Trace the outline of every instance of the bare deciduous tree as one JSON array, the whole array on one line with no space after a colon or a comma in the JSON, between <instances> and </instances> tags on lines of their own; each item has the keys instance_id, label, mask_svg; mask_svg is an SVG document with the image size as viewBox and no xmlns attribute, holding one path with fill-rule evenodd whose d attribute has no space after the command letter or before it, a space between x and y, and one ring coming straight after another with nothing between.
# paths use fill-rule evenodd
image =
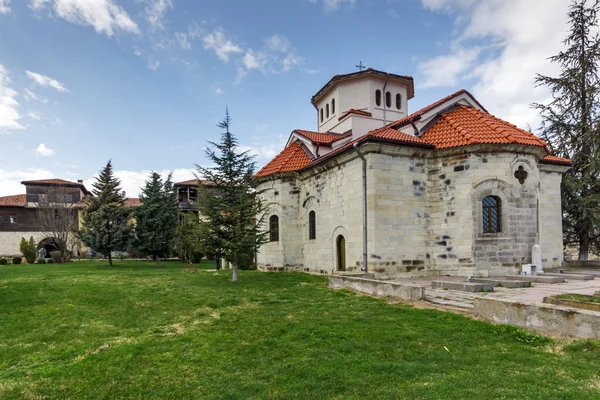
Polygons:
<instances>
[{"instance_id":1,"label":"bare deciduous tree","mask_svg":"<svg viewBox=\"0 0 600 400\"><path fill-rule=\"evenodd\" d=\"M69 257L70 253L79 243L76 233L78 228L78 211L74 202L73 189L58 187L51 187L44 193L39 194L36 204L36 223L40 231L44 232L52 242L52 244L61 254L62 261L66 261Z\"/></svg>"}]
</instances>

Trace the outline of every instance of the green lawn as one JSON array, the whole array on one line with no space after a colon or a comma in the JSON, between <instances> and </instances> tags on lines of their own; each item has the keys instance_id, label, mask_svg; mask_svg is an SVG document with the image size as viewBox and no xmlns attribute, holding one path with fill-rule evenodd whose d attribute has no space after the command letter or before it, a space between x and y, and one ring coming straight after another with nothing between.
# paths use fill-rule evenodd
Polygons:
<instances>
[{"instance_id":1,"label":"green lawn","mask_svg":"<svg viewBox=\"0 0 600 400\"><path fill-rule=\"evenodd\" d=\"M519 329L479 322L455 314L399 305L345 291L333 291L326 287L326 278L301 274L240 271L240 282L230 283L230 271L211 272L212 262L196 273L185 272L181 263L167 263L160 269L151 263L118 261L113 269L103 262L82 261L64 265L0 266L0 399L77 399L94 398L179 399L200 398L223 399L374 399L385 398L478 399L521 398L555 399L600 398L600 345L596 341L554 342Z\"/></svg>"}]
</instances>

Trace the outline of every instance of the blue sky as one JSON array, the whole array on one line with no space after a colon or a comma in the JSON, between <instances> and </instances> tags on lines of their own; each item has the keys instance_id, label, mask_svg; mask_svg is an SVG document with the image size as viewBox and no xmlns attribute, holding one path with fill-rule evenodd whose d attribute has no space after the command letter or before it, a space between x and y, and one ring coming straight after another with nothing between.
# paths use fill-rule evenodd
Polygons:
<instances>
[{"instance_id":1,"label":"blue sky","mask_svg":"<svg viewBox=\"0 0 600 400\"><path fill-rule=\"evenodd\" d=\"M204 147L208 140L219 140L218 124L228 106L233 120L233 129L243 149L253 149L259 167L280 151L293 128L316 129L316 115L309 98L334 75L355 71L359 61L374 68L415 77L416 96L408 105L412 112L462 87L471 91L489 111L520 126L538 127L539 120L528 104L549 99L547 91L533 87L534 72L553 73L557 70L545 59L559 50L565 31L566 0L277 0L251 1L151 0L0 0L0 195L22 193L21 180L54 177L89 180L110 158L129 195L133 197L150 170L173 171L177 180L188 179L195 164L205 164Z\"/></svg>"}]
</instances>

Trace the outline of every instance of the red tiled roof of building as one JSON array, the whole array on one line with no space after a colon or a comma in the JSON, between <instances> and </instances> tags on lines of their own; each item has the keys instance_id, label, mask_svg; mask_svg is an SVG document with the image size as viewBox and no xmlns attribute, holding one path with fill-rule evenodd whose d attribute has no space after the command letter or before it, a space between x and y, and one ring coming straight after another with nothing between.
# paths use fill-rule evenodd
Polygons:
<instances>
[{"instance_id":1,"label":"red tiled roof of building","mask_svg":"<svg viewBox=\"0 0 600 400\"><path fill-rule=\"evenodd\" d=\"M438 149L449 148L478 144L519 144L543 147L548 146L545 142L531 133L521 129L486 112L462 105L440 116L430 129L420 137L424 140L432 144Z\"/></svg>"},{"instance_id":2,"label":"red tiled roof of building","mask_svg":"<svg viewBox=\"0 0 600 400\"><path fill-rule=\"evenodd\" d=\"M138 207L142 205L142 204L139 198L127 198L124 203L125 207Z\"/></svg>"},{"instance_id":3,"label":"red tiled roof of building","mask_svg":"<svg viewBox=\"0 0 600 400\"><path fill-rule=\"evenodd\" d=\"M544 157L544 159L540 162L547 164L553 164L571 166L572 164L572 160L555 156L549 155L548 155Z\"/></svg>"},{"instance_id":4,"label":"red tiled roof of building","mask_svg":"<svg viewBox=\"0 0 600 400\"><path fill-rule=\"evenodd\" d=\"M188 180L175 183L175 186L197 186L198 184L198 180L196 179L191 179L193 180ZM206 180L202 180L200 181L203 185L208 186L214 185L214 182Z\"/></svg>"},{"instance_id":5,"label":"red tiled roof of building","mask_svg":"<svg viewBox=\"0 0 600 400\"><path fill-rule=\"evenodd\" d=\"M277 156L264 166L261 170L256 173L255 177L260 177L282 172L298 171L310 163L311 159L300 143L292 143L281 151Z\"/></svg>"},{"instance_id":6,"label":"red tiled roof of building","mask_svg":"<svg viewBox=\"0 0 600 400\"><path fill-rule=\"evenodd\" d=\"M74 185L79 186L83 185L81 183L69 181L61 179L42 179L40 180L36 180L22 181L21 183L25 185L32 184L53 185Z\"/></svg>"},{"instance_id":7,"label":"red tiled roof of building","mask_svg":"<svg viewBox=\"0 0 600 400\"><path fill-rule=\"evenodd\" d=\"M16 195L6 196L0 197L0 207L4 206L9 207L24 207L26 204L26 194L18 194L20 195Z\"/></svg>"},{"instance_id":8,"label":"red tiled roof of building","mask_svg":"<svg viewBox=\"0 0 600 400\"><path fill-rule=\"evenodd\" d=\"M435 146L421 139L396 130L386 127L376 129L363 136L356 139L325 155L314 160L304 167L298 169L298 170L308 168L327 160L348 150L356 144L358 144L370 141L380 141L397 144L427 148L434 148Z\"/></svg>"},{"instance_id":9,"label":"red tiled roof of building","mask_svg":"<svg viewBox=\"0 0 600 400\"><path fill-rule=\"evenodd\" d=\"M303 130L294 130L294 132L310 140L313 144L326 145L330 145L335 142L344 138L351 136L350 134L342 134L328 133L318 132Z\"/></svg>"},{"instance_id":10,"label":"red tiled roof of building","mask_svg":"<svg viewBox=\"0 0 600 400\"><path fill-rule=\"evenodd\" d=\"M338 119L338 121L340 121L345 118L349 115L353 114L363 116L371 117L372 115L372 113L360 110L351 109L341 115Z\"/></svg>"},{"instance_id":11,"label":"red tiled roof of building","mask_svg":"<svg viewBox=\"0 0 600 400\"><path fill-rule=\"evenodd\" d=\"M389 124L388 127L393 128L397 128L406 124L414 121L420 119L422 115L430 111L444 103L449 100L462 94L468 94L484 111L488 111L467 91L463 89L447 96L431 104L426 106L419 110L401 119L396 121Z\"/></svg>"}]
</instances>

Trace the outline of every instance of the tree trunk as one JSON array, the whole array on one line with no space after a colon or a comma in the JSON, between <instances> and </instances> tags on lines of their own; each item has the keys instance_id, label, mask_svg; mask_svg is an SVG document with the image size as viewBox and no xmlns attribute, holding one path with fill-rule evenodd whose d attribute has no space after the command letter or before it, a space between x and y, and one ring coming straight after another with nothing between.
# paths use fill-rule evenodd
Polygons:
<instances>
[{"instance_id":1,"label":"tree trunk","mask_svg":"<svg viewBox=\"0 0 600 400\"><path fill-rule=\"evenodd\" d=\"M590 244L589 235L585 233L585 236L580 237L579 247L579 251L578 260L581 261L586 261L588 260L588 256Z\"/></svg>"},{"instance_id":2,"label":"tree trunk","mask_svg":"<svg viewBox=\"0 0 600 400\"><path fill-rule=\"evenodd\" d=\"M111 267L113 266L112 259L112 255L110 250L108 253L109 266Z\"/></svg>"},{"instance_id":3,"label":"tree trunk","mask_svg":"<svg viewBox=\"0 0 600 400\"><path fill-rule=\"evenodd\" d=\"M157 255L155 255L155 260L157 264L158 267L161 267L160 261L160 257Z\"/></svg>"},{"instance_id":4,"label":"tree trunk","mask_svg":"<svg viewBox=\"0 0 600 400\"><path fill-rule=\"evenodd\" d=\"M234 281L234 282L238 280L238 267L237 262L233 262L233 268L232 281Z\"/></svg>"}]
</instances>

